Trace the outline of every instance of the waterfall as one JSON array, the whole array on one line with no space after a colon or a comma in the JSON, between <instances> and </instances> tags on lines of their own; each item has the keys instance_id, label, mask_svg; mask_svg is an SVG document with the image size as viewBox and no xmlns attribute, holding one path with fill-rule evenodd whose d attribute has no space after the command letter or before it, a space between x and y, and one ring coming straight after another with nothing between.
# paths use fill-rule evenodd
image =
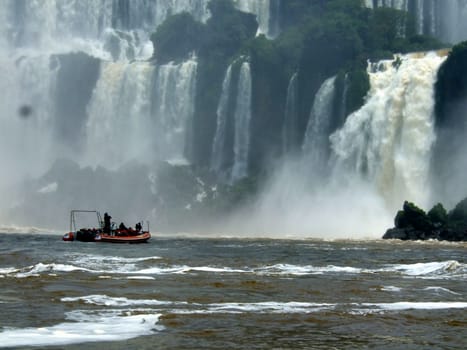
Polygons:
<instances>
[{"instance_id":1,"label":"waterfall","mask_svg":"<svg viewBox=\"0 0 467 350\"><path fill-rule=\"evenodd\" d=\"M0 18L5 20L0 27L0 37L7 38L8 45L13 48L33 48L48 52L61 53L73 51L83 51L93 56L105 59L142 59L149 58L152 54L152 46L149 41L148 33L152 32L164 21L167 16L183 12L189 12L196 20L204 22L209 18L210 14L207 8L209 0L156 0L152 1L142 0L123 1L119 0L29 0L25 1L17 0L3 0L0 6Z\"/></svg>"},{"instance_id":2,"label":"waterfall","mask_svg":"<svg viewBox=\"0 0 467 350\"><path fill-rule=\"evenodd\" d=\"M348 113L347 108L349 84L350 84L349 79L349 75L345 74L343 85L342 94L342 99L340 104L339 119L339 125L341 125L344 123Z\"/></svg>"},{"instance_id":3,"label":"waterfall","mask_svg":"<svg viewBox=\"0 0 467 350\"><path fill-rule=\"evenodd\" d=\"M150 117L150 109L151 81L150 77L154 74L154 67L148 63L131 64L119 62L103 62L100 76L88 107L88 120L86 126L86 134L87 140L83 163L95 166L100 165L108 168L115 169L131 159L143 160L149 153L152 144L148 144L148 140L152 140L154 125Z\"/></svg>"},{"instance_id":4,"label":"waterfall","mask_svg":"<svg viewBox=\"0 0 467 350\"><path fill-rule=\"evenodd\" d=\"M169 15L189 11L197 21L205 22L210 16L207 0L2 0L0 4L0 71L1 75L0 118L2 133L0 140L0 161L10 169L0 175L2 220L21 220L24 213L42 223L57 224L57 208L68 210L69 206L107 205L113 199L126 197L131 202L133 191L141 193L138 199L140 205L122 209L126 215L136 214L141 206L150 211L152 203L145 195L146 191L145 173L136 171L141 164L152 165L159 160L186 164L190 159L197 65L196 57L177 64L156 65L148 61L152 54L152 44L148 37ZM70 198L66 188L71 181L78 191ZM120 200L112 205L120 209L124 203ZM55 182L45 183L50 173ZM121 185L133 181L133 188ZM71 168L76 179L69 178ZM102 190L113 187L113 193Z\"/></svg>"},{"instance_id":5,"label":"waterfall","mask_svg":"<svg viewBox=\"0 0 467 350\"><path fill-rule=\"evenodd\" d=\"M224 78L222 85L222 91L216 113L217 117L216 130L213 143L211 159L211 170L218 174L221 172L224 160L224 155L225 141L227 122L228 112L229 98L231 91L231 85L232 65L229 65Z\"/></svg>"},{"instance_id":6,"label":"waterfall","mask_svg":"<svg viewBox=\"0 0 467 350\"><path fill-rule=\"evenodd\" d=\"M271 14L270 10L271 6L270 1L272 0L234 0L234 3L239 10L257 15L258 27L258 34L263 34L272 39L276 35L278 30L274 26L270 26L270 22L271 20L270 16Z\"/></svg>"},{"instance_id":7,"label":"waterfall","mask_svg":"<svg viewBox=\"0 0 467 350\"><path fill-rule=\"evenodd\" d=\"M288 85L287 92L286 103L284 115L284 119L282 133L283 153L285 154L293 150L295 143L297 139L298 127L298 107L297 102L298 96L298 74L294 73L291 78Z\"/></svg>"},{"instance_id":8,"label":"waterfall","mask_svg":"<svg viewBox=\"0 0 467 350\"><path fill-rule=\"evenodd\" d=\"M435 53L400 56L397 60L380 62L377 66L383 68L377 70L370 64L368 70L371 86L365 105L359 110L348 116L344 126L331 136L332 149L336 160L336 172L343 176L358 174L364 177L368 183L373 184L391 209L399 207L404 200L414 201L424 207L428 205L430 191L429 180L429 164L432 147L435 139L433 115L434 101L434 86L437 70L445 58Z\"/></svg>"},{"instance_id":9,"label":"waterfall","mask_svg":"<svg viewBox=\"0 0 467 350\"><path fill-rule=\"evenodd\" d=\"M381 7L389 7L405 11L411 11L415 19L418 34L432 35L443 41L451 43L456 43L467 39L467 0L454 0L450 1L444 0L366 0L365 5L370 8Z\"/></svg>"},{"instance_id":10,"label":"waterfall","mask_svg":"<svg viewBox=\"0 0 467 350\"><path fill-rule=\"evenodd\" d=\"M328 152L329 144L328 140L333 114L333 105L335 93L335 84L336 76L326 79L316 94L313 103L308 122L302 147L303 152L309 161L311 166L319 172L326 166L329 150Z\"/></svg>"},{"instance_id":11,"label":"waterfall","mask_svg":"<svg viewBox=\"0 0 467 350\"><path fill-rule=\"evenodd\" d=\"M108 166L114 168L130 159L148 159L155 152L164 159L185 159L186 138L190 136L190 125L194 106L196 67L196 60L192 59L179 65L171 64L155 68L150 63L131 60L149 58L152 54L152 46L147 35L169 15L185 11L191 13L197 20L204 21L209 17L208 0L156 0L152 1L140 0L129 1L111 0L30 0L26 1L6 0L0 3L0 17L1 59L6 94L1 97L2 113L7 136L1 138L6 145L15 145L16 159L25 159L24 167L34 174L42 173L55 159L66 155L87 164ZM67 92L55 91L57 72L63 70L62 88L70 94L75 87L65 81L68 75L55 55L59 54L66 55L77 50L101 59L101 71L91 99L88 103L84 134L80 136L80 144L88 146L81 152L63 146L54 133L59 132L56 128L67 123L65 119L70 117L62 109L60 114L55 110L56 100ZM29 119L11 118L23 104L30 107L32 111ZM0 152L0 160L7 160L13 153ZM152 97L155 104L149 104ZM147 50L148 42L151 50Z\"/></svg>"},{"instance_id":12,"label":"waterfall","mask_svg":"<svg viewBox=\"0 0 467 350\"><path fill-rule=\"evenodd\" d=\"M234 118L234 162L231 174L231 181L234 182L248 175L248 162L250 138L251 103L252 85L250 69L250 66L248 62L244 62L241 67L238 84L238 90Z\"/></svg>"},{"instance_id":13,"label":"waterfall","mask_svg":"<svg viewBox=\"0 0 467 350\"><path fill-rule=\"evenodd\" d=\"M157 146L155 150L161 158L171 162L184 164L188 163L191 156L188 152L192 149L192 145L186 142L191 142L191 138L196 89L197 61L195 57L183 63L179 64L170 63L159 67L154 82L154 90L152 100L152 114L156 121L157 132L153 135L157 140Z\"/></svg>"},{"instance_id":14,"label":"waterfall","mask_svg":"<svg viewBox=\"0 0 467 350\"><path fill-rule=\"evenodd\" d=\"M84 158L84 163L92 165L100 165L114 169L131 160L137 160L146 164L158 159L181 163L186 163L185 144L194 108L195 83L197 62L193 59L179 65L169 64L156 67L149 63L142 62L130 64L123 62L105 62L99 79L89 106L89 119L86 126L87 148Z\"/></svg>"}]
</instances>

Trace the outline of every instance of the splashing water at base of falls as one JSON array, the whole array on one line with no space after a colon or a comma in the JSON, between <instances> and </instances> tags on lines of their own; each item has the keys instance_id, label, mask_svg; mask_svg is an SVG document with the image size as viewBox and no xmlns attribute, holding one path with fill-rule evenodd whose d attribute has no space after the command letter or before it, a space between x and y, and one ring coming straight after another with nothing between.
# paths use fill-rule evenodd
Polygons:
<instances>
[{"instance_id":1,"label":"splashing water at base of falls","mask_svg":"<svg viewBox=\"0 0 467 350\"><path fill-rule=\"evenodd\" d=\"M371 88L368 94L366 103L362 108L349 116L343 128L331 136L332 147L336 157L336 171L341 174L350 172L361 175L376 187L378 192L383 196L390 208L397 208L407 199L426 207L429 203L430 197L429 174L429 163L432 147L435 140L433 113L434 103L434 86L437 70L445 58L435 53L419 56L401 56L399 61L384 61L379 63L376 71L373 71L374 66L370 65L369 70Z\"/></svg>"},{"instance_id":2,"label":"splashing water at base of falls","mask_svg":"<svg viewBox=\"0 0 467 350\"><path fill-rule=\"evenodd\" d=\"M264 187L261 196L253 206L238 214L232 225L261 234L296 237L359 238L379 238L392 223L395 210L401 206L404 200L410 200L426 207L430 201L429 162L435 137L433 116L434 98L434 83L437 71L445 57L436 53L404 55L398 59L381 62L368 68L371 87L363 107L349 116L342 128L330 136L331 145L330 164L333 175L320 178L313 174L307 152L299 159L287 159ZM323 152L318 144L313 152Z\"/></svg>"}]
</instances>

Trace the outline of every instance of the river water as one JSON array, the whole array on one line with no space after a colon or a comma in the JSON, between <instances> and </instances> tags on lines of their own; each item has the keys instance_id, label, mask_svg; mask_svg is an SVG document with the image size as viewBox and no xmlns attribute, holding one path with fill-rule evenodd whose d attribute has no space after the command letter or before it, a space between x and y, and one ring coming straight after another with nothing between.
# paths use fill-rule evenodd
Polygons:
<instances>
[{"instance_id":1,"label":"river water","mask_svg":"<svg viewBox=\"0 0 467 350\"><path fill-rule=\"evenodd\" d=\"M370 241L268 240L165 237L153 237L149 243L137 245L71 242L62 242L60 236L49 234L0 234L0 347L63 349L392 349L464 349L467 332L467 271L465 243Z\"/></svg>"}]
</instances>

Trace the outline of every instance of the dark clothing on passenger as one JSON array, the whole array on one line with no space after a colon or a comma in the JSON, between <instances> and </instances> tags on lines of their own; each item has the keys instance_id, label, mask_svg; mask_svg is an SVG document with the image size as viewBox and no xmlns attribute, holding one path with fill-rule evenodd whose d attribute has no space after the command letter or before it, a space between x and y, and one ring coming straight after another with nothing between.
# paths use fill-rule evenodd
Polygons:
<instances>
[{"instance_id":1,"label":"dark clothing on passenger","mask_svg":"<svg viewBox=\"0 0 467 350\"><path fill-rule=\"evenodd\" d=\"M103 232L106 233L110 233L111 229L111 219L112 217L106 212L104 215L104 223Z\"/></svg>"}]
</instances>

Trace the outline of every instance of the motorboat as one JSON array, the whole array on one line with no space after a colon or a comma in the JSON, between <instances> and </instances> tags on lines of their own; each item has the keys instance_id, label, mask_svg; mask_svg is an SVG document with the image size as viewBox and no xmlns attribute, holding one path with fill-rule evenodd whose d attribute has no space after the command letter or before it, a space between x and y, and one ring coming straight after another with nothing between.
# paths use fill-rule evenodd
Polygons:
<instances>
[{"instance_id":1,"label":"motorboat","mask_svg":"<svg viewBox=\"0 0 467 350\"><path fill-rule=\"evenodd\" d=\"M93 210L72 210L70 213L70 232L65 233L62 239L65 241L73 241L75 240L85 242L96 242L119 243L146 243L151 237L149 230L149 223L147 223L147 230L142 229L142 225L135 229L120 226L118 229L114 222L107 228L99 211ZM89 216L96 215L96 226L77 229L77 217L79 214Z\"/></svg>"}]
</instances>

